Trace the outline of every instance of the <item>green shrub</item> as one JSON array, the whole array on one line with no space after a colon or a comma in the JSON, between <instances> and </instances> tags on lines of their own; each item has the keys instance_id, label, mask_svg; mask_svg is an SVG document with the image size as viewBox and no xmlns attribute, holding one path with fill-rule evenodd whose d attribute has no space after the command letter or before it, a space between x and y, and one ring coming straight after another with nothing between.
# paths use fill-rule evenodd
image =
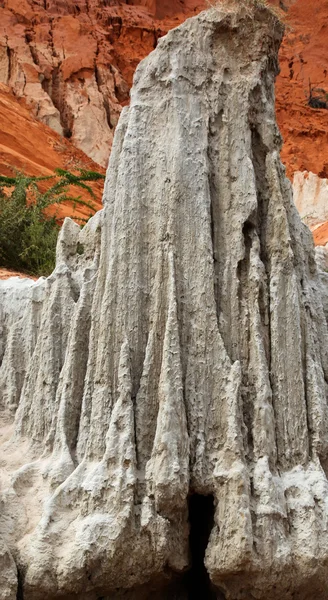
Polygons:
<instances>
[{"instance_id":1,"label":"green shrub","mask_svg":"<svg viewBox=\"0 0 328 600\"><path fill-rule=\"evenodd\" d=\"M78 203L90 209L90 217L96 211L92 201L96 196L87 182L97 181L105 177L101 174L91 171L79 170L78 175L62 169L57 169L54 176L48 177L29 177L19 172L15 177L0 176L0 266L34 275L50 275L55 265L55 252L57 239L60 226L58 222L58 209L53 215L49 215L47 209L53 205L58 206L64 202L70 201L74 208ZM90 195L90 201L83 200L80 196L73 196L68 193L69 186L80 187ZM40 182L55 182L45 191L40 191ZM83 225L89 219L79 219Z\"/></svg>"}]
</instances>

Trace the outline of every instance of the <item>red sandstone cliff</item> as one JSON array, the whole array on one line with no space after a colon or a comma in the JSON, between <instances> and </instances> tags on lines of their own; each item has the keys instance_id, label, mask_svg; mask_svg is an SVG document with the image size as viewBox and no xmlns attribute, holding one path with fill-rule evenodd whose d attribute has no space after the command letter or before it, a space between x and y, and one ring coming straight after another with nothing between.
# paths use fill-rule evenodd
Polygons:
<instances>
[{"instance_id":1,"label":"red sandstone cliff","mask_svg":"<svg viewBox=\"0 0 328 600\"><path fill-rule=\"evenodd\" d=\"M78 0L74 1L54 0L3 0L0 6L0 81L10 86L17 96L25 98L35 117L59 133L73 140L74 144L101 165L106 166L115 127L123 104L127 102L133 73L139 61L155 47L158 36L166 32L166 27L160 30L159 26L143 7L126 5L118 6L109 0Z\"/></svg>"}]
</instances>

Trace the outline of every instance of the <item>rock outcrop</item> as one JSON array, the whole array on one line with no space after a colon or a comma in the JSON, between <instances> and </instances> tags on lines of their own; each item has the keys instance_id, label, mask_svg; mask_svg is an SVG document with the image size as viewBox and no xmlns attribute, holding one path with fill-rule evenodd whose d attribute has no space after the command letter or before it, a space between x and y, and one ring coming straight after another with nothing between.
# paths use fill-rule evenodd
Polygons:
<instances>
[{"instance_id":1,"label":"rock outcrop","mask_svg":"<svg viewBox=\"0 0 328 600\"><path fill-rule=\"evenodd\" d=\"M305 171L303 172L296 172L294 175L293 185L294 201L302 219L312 230L315 244L321 246L327 245L328 239L328 180L324 178L319 177L313 173Z\"/></svg>"},{"instance_id":2,"label":"rock outcrop","mask_svg":"<svg viewBox=\"0 0 328 600\"><path fill-rule=\"evenodd\" d=\"M105 172L81 151L74 147L71 143L40 122L32 116L23 101L19 101L6 86L0 84L0 175L13 176L13 172L20 171L32 176L53 176L56 168L66 169L73 172L78 169ZM74 207L68 202L55 208L59 217L72 216L79 219L88 217L90 212L86 207L79 205ZM101 208L102 187L99 183L91 183L95 194L94 205L97 210ZM85 200L90 202L90 194L81 192L77 195L76 190L70 190L73 197L80 195Z\"/></svg>"},{"instance_id":3,"label":"rock outcrop","mask_svg":"<svg viewBox=\"0 0 328 600\"><path fill-rule=\"evenodd\" d=\"M158 47L137 69L129 108L124 108L116 132L105 187L104 208L83 229L66 219L58 244L56 271L46 280L30 285L19 316L12 318L8 301L1 317L4 332L0 375L1 413L2 417L0 551L3 598L15 599L15 584L23 600L151 598L201 598L306 600L327 598L328 517L327 494L328 416L327 412L328 334L310 230L303 225L293 203L291 188L279 159L280 139L274 115L274 88L282 26L267 8L238 9L235 2L224 12L214 9L191 19L159 41ZM204 546L206 571L197 549Z\"/></svg>"},{"instance_id":4,"label":"rock outcrop","mask_svg":"<svg viewBox=\"0 0 328 600\"><path fill-rule=\"evenodd\" d=\"M68 138L94 160L106 168L114 131L122 107L128 103L133 74L138 63L154 49L159 38L186 18L207 7L211 0L79 0L72 2L61 0L3 0L0 4L0 81L10 86L17 96L25 98L34 116ZM278 123L284 139L282 159L287 168L287 174L292 180L294 172L307 170L327 178L327 111L310 107L307 103L310 79L313 88L322 88L321 95L328 92L327 82L328 60L325 50L328 15L326 2L318 0L314 3L307 0L268 0L272 4L281 8L287 22L287 32L280 51L281 72L276 85Z\"/></svg>"},{"instance_id":5,"label":"rock outcrop","mask_svg":"<svg viewBox=\"0 0 328 600\"><path fill-rule=\"evenodd\" d=\"M320 178L312 172L303 171L305 172L297 172L294 174L293 187L295 202L301 217L306 224L312 228L328 220L328 180Z\"/></svg>"},{"instance_id":6,"label":"rock outcrop","mask_svg":"<svg viewBox=\"0 0 328 600\"><path fill-rule=\"evenodd\" d=\"M60 134L72 140L77 147L102 166L107 167L114 130L123 104L127 102L133 73L139 61L155 47L158 36L166 32L167 28L161 31L159 25L147 11L147 7L128 6L121 1L81 0L73 3L56 0L38 1L22 0L18 3L5 0L0 5L0 82L10 86L17 96L25 98L34 116Z\"/></svg>"}]
</instances>

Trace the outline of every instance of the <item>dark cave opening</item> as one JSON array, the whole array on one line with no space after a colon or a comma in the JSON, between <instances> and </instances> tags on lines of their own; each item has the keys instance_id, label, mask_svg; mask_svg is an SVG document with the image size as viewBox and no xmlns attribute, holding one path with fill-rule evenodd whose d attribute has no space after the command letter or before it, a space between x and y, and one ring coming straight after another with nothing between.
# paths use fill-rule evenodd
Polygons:
<instances>
[{"instance_id":1,"label":"dark cave opening","mask_svg":"<svg viewBox=\"0 0 328 600\"><path fill-rule=\"evenodd\" d=\"M21 570L18 567L17 569L17 589L16 600L24 600L23 582L23 578Z\"/></svg>"},{"instance_id":2,"label":"dark cave opening","mask_svg":"<svg viewBox=\"0 0 328 600\"><path fill-rule=\"evenodd\" d=\"M189 542L191 563L191 567L186 576L186 587L188 600L216 600L220 596L212 584L204 563L205 553L208 544L209 538L214 522L214 513L215 509L213 495L205 496L197 494L192 494L189 499L189 519L190 527Z\"/></svg>"}]
</instances>

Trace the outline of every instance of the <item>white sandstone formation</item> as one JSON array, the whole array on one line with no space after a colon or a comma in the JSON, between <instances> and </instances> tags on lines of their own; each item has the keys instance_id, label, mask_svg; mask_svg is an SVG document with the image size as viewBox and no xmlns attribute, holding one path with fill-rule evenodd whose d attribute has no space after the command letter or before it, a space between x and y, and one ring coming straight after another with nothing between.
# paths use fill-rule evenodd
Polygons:
<instances>
[{"instance_id":1,"label":"white sandstone formation","mask_svg":"<svg viewBox=\"0 0 328 600\"><path fill-rule=\"evenodd\" d=\"M326 317L328 322L328 249L327 245L325 246L317 246L315 249L315 256L317 265L319 272L319 277L321 284L321 293L324 310Z\"/></svg>"},{"instance_id":2,"label":"white sandstone formation","mask_svg":"<svg viewBox=\"0 0 328 600\"><path fill-rule=\"evenodd\" d=\"M2 411L0 549L0 598L14 600L16 579L19 598L26 600L172 599L189 597L186 572L190 566L188 500L191 494L214 497L215 514L205 556L206 567L214 587L198 597L235 599L327 600L328 552L327 411L328 335L311 235L298 216L279 156L280 138L274 116L274 85L282 28L272 13L256 3L253 13L242 8L223 12L213 9L191 19L159 41L158 47L137 69L129 108L123 111L116 133L105 186L104 207L80 233L78 226L66 219L58 244L57 268L49 279L32 286L23 312L15 317L6 333L0 373L0 399Z\"/></svg>"},{"instance_id":3,"label":"white sandstone formation","mask_svg":"<svg viewBox=\"0 0 328 600\"><path fill-rule=\"evenodd\" d=\"M328 220L328 180L320 177L312 172L304 171L303 172L297 171L294 175L293 183L294 201L303 220L308 226L313 227Z\"/></svg>"}]
</instances>

